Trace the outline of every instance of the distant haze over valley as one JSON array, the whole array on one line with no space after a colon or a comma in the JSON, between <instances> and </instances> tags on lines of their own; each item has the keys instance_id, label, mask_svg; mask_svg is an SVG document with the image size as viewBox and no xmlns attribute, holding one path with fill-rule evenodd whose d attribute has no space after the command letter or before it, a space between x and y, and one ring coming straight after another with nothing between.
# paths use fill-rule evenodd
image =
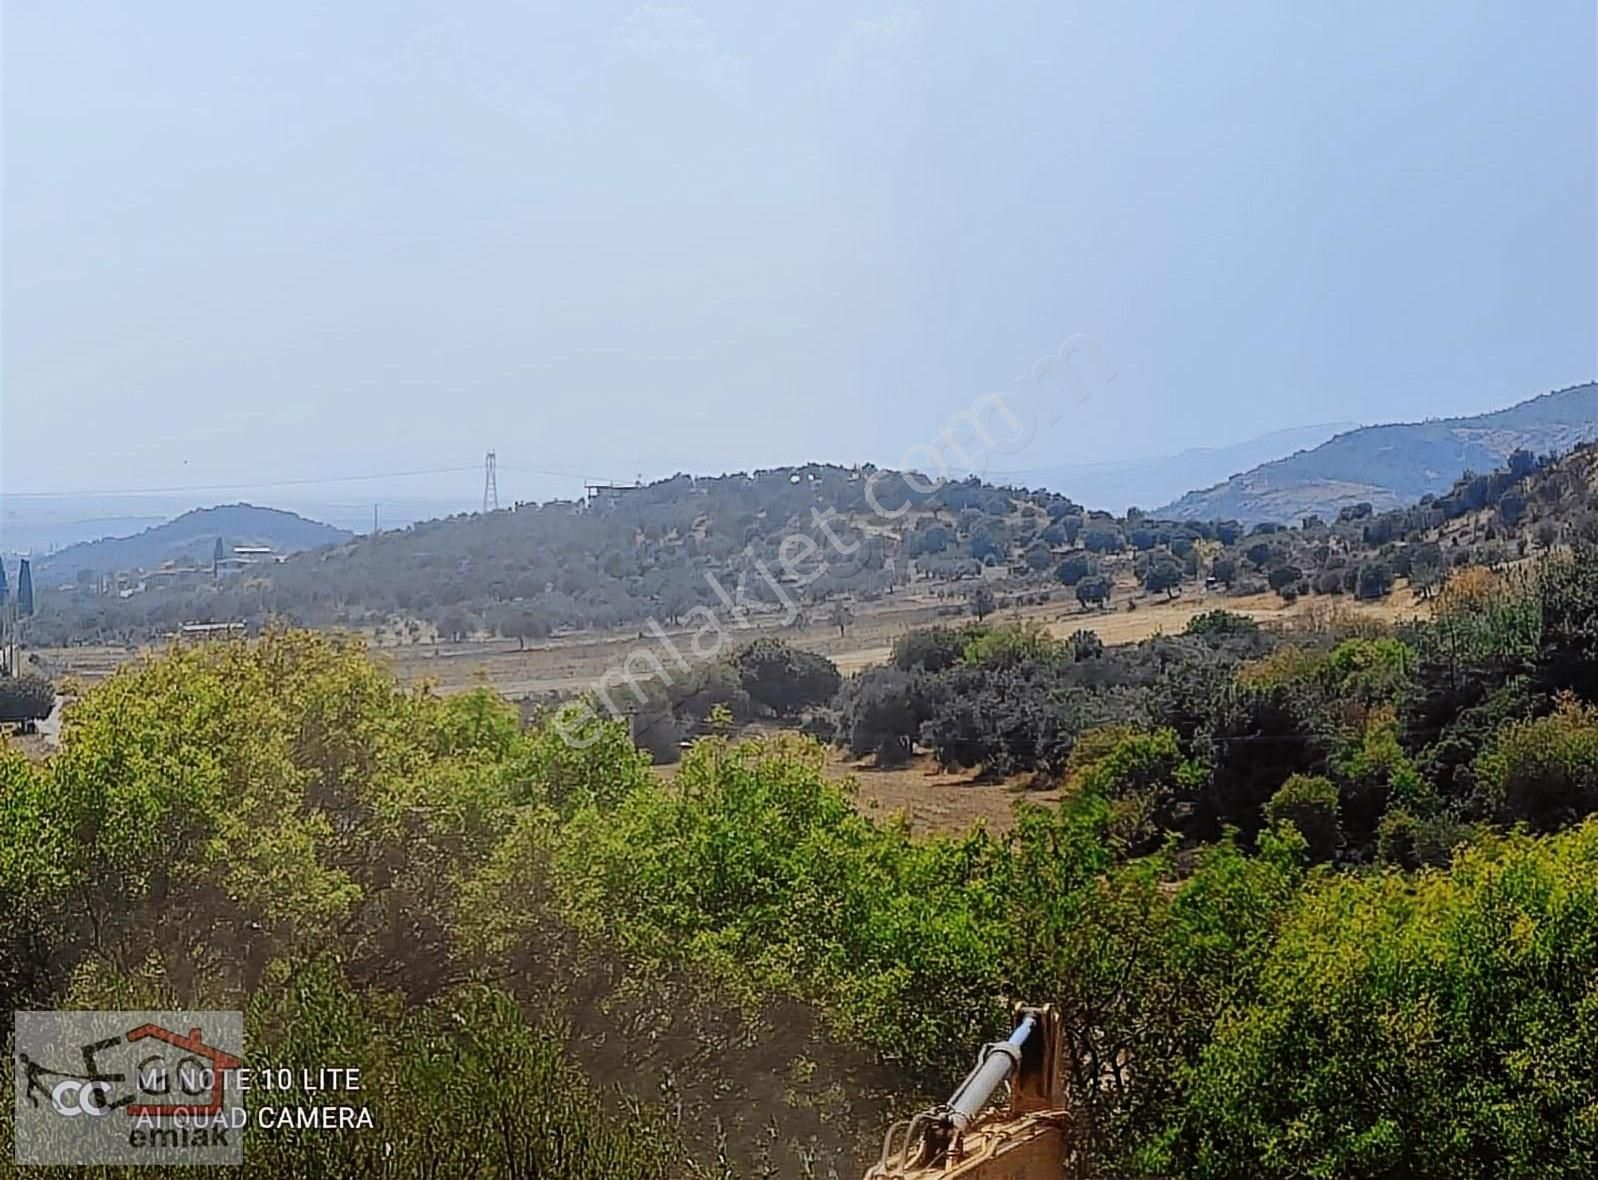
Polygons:
<instances>
[{"instance_id":1,"label":"distant haze over valley","mask_svg":"<svg viewBox=\"0 0 1598 1180\"><path fill-rule=\"evenodd\" d=\"M10 496L0 495L0 553L47 556L69 546L106 539L129 537L195 510L241 499L267 504L351 533L369 533L376 501L380 528L401 528L413 523L476 510L481 500L472 493L473 476L463 475L461 497L395 498L374 497L374 501L318 499L288 494L275 496L270 488L249 493L177 494Z\"/></svg>"},{"instance_id":2,"label":"distant haze over valley","mask_svg":"<svg viewBox=\"0 0 1598 1180\"><path fill-rule=\"evenodd\" d=\"M1094 508L1121 513L1131 506L1147 508L1174 500L1193 489L1207 487L1248 468L1318 445L1342 432L1359 427L1357 422L1337 422L1279 430L1227 446L1189 449L1176 454L1146 458L1072 464L1015 473L994 472L995 480L1047 487Z\"/></svg>"},{"instance_id":3,"label":"distant haze over valley","mask_svg":"<svg viewBox=\"0 0 1598 1180\"><path fill-rule=\"evenodd\" d=\"M1598 385L1587 383L1548 393L1484 415L1368 426L1333 422L1275 431L1226 446L1192 449L1164 456L979 473L990 482L1058 491L1089 508L1121 513L1134 506L1171 519L1293 522L1309 514L1334 515L1343 507L1368 501L1378 511L1444 491L1464 470L1488 471L1518 448L1540 453L1568 450L1574 443L1598 438ZM0 552L49 556L66 547L103 539L128 538L216 502L197 493L18 495L5 497L0 517ZM390 496L381 486L369 489L370 500L319 498L294 487L277 496L267 487L248 498L332 527L329 536L369 533L376 503L379 528L393 529L480 509L480 477L469 469L433 477L435 486L445 479L461 487L458 497ZM559 497L576 499L582 492L574 476ZM501 493L500 505L509 507L514 497Z\"/></svg>"}]
</instances>

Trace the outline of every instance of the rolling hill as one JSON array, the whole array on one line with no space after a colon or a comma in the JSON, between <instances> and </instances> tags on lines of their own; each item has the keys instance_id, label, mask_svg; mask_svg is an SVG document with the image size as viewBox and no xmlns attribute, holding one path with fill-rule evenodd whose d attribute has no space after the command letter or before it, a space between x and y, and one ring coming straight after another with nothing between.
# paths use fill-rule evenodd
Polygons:
<instances>
[{"instance_id":1,"label":"rolling hill","mask_svg":"<svg viewBox=\"0 0 1598 1180\"><path fill-rule=\"evenodd\" d=\"M71 545L39 562L40 571L70 577L85 569L97 572L158 568L166 562L209 562L218 537L230 548L237 545L262 545L284 554L348 540L352 533L282 510L242 503L194 510L130 536L112 537Z\"/></svg>"},{"instance_id":2,"label":"rolling hill","mask_svg":"<svg viewBox=\"0 0 1598 1180\"><path fill-rule=\"evenodd\" d=\"M1377 512L1445 492L1465 470L1483 472L1502 464L1516 448L1541 453L1566 450L1578 443L1598 438L1598 384L1588 383L1538 396L1503 410L1476 416L1364 427L1342 433L1316 447L1252 468L1204 490L1191 492L1154 512L1159 517L1180 520L1236 519L1248 524L1264 521L1291 523L1309 514L1334 515L1343 507L1368 501Z\"/></svg>"}]
</instances>

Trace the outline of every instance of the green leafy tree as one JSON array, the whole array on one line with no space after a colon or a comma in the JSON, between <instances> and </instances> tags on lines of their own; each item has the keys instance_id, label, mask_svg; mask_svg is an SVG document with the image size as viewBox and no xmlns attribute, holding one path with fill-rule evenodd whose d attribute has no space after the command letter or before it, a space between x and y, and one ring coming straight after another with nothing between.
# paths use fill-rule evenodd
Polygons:
<instances>
[{"instance_id":1,"label":"green leafy tree","mask_svg":"<svg viewBox=\"0 0 1598 1180\"><path fill-rule=\"evenodd\" d=\"M1066 586L1074 586L1084 579L1092 575L1094 571L1094 564L1086 553L1074 552L1065 557L1058 565L1055 572L1057 579Z\"/></svg>"},{"instance_id":2,"label":"green leafy tree","mask_svg":"<svg viewBox=\"0 0 1598 1180\"><path fill-rule=\"evenodd\" d=\"M549 621L542 615L530 607L514 606L500 613L496 623L497 631L504 637L517 639L519 650L524 650L528 639L546 638L550 633Z\"/></svg>"},{"instance_id":3,"label":"green leafy tree","mask_svg":"<svg viewBox=\"0 0 1598 1180\"><path fill-rule=\"evenodd\" d=\"M879 766L903 765L912 756L917 736L927 717L929 707L920 675L890 667L870 669L847 682L839 695L840 739L854 757L874 756Z\"/></svg>"},{"instance_id":4,"label":"green leafy tree","mask_svg":"<svg viewBox=\"0 0 1598 1180\"><path fill-rule=\"evenodd\" d=\"M1091 606L1101 606L1109 599L1112 589L1112 584L1109 578L1102 574L1080 580L1076 587L1076 596L1084 608Z\"/></svg>"},{"instance_id":5,"label":"green leafy tree","mask_svg":"<svg viewBox=\"0 0 1598 1180\"><path fill-rule=\"evenodd\" d=\"M1171 598L1180 587L1184 570L1180 561L1168 553L1161 552L1153 555L1143 571L1142 582L1144 589L1151 593L1163 592Z\"/></svg>"},{"instance_id":6,"label":"green leafy tree","mask_svg":"<svg viewBox=\"0 0 1598 1180\"><path fill-rule=\"evenodd\" d=\"M1082 544L1089 552L1103 554L1119 553L1126 548L1126 540L1119 527L1112 524L1095 524L1084 529L1081 536Z\"/></svg>"},{"instance_id":7,"label":"green leafy tree","mask_svg":"<svg viewBox=\"0 0 1598 1180\"><path fill-rule=\"evenodd\" d=\"M1266 819L1273 826L1286 822L1292 824L1304 838L1311 859L1318 862L1330 861L1343 843L1339 814L1339 795L1336 785L1322 777L1295 774L1289 777L1266 804Z\"/></svg>"},{"instance_id":8,"label":"green leafy tree","mask_svg":"<svg viewBox=\"0 0 1598 1180\"><path fill-rule=\"evenodd\" d=\"M751 643L733 655L732 664L739 674L743 689L754 702L779 716L792 716L807 707L827 703L837 693L842 681L836 666L824 656L794 648L780 639L764 638Z\"/></svg>"},{"instance_id":9,"label":"green leafy tree","mask_svg":"<svg viewBox=\"0 0 1598 1180\"><path fill-rule=\"evenodd\" d=\"M1285 597L1303 581L1303 571L1297 566L1289 563L1273 567L1268 573L1267 582L1271 589Z\"/></svg>"},{"instance_id":10,"label":"green leafy tree","mask_svg":"<svg viewBox=\"0 0 1598 1180\"><path fill-rule=\"evenodd\" d=\"M1389 567L1381 561L1370 561L1359 567L1355 589L1358 597L1367 601L1383 597L1391 590L1393 578Z\"/></svg>"},{"instance_id":11,"label":"green leafy tree","mask_svg":"<svg viewBox=\"0 0 1598 1180\"><path fill-rule=\"evenodd\" d=\"M1525 822L1539 830L1552 830L1576 822L1598 810L1598 709L1567 695L1550 716L1511 722L1499 731L1492 743L1475 761L1475 779L1491 811L1506 823Z\"/></svg>"}]
</instances>

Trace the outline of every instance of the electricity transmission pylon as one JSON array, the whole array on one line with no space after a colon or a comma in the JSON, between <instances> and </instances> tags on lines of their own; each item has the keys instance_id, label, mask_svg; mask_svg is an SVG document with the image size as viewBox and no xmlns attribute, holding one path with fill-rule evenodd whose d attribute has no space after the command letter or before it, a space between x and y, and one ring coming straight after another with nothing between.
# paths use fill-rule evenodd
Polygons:
<instances>
[{"instance_id":1,"label":"electricity transmission pylon","mask_svg":"<svg viewBox=\"0 0 1598 1180\"><path fill-rule=\"evenodd\" d=\"M485 476L482 511L486 513L498 510L499 504L497 492L496 459L494 450L489 450L485 457Z\"/></svg>"}]
</instances>

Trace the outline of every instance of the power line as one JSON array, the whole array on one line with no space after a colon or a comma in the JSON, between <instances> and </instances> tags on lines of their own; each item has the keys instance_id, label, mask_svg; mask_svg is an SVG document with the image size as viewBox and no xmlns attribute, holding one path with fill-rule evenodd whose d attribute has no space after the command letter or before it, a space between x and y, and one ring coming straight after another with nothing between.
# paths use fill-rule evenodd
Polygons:
<instances>
[{"instance_id":1,"label":"power line","mask_svg":"<svg viewBox=\"0 0 1598 1180\"><path fill-rule=\"evenodd\" d=\"M471 465L345 475L231 483L179 485L156 487L124 488L102 488L38 491L0 491L0 499L57 499L74 497L163 495L219 491L238 491L333 484L481 471L481 466ZM507 466L506 471L581 481L595 477L593 472L584 473L528 467Z\"/></svg>"},{"instance_id":2,"label":"power line","mask_svg":"<svg viewBox=\"0 0 1598 1180\"><path fill-rule=\"evenodd\" d=\"M30 499L96 496L128 496L174 494L193 492L247 490L340 483L441 474L451 474L477 470L476 466L461 466L353 475L258 481L243 483L186 485L148 488L94 489L51 491L6 491L2 493L5 499Z\"/></svg>"}]
</instances>

